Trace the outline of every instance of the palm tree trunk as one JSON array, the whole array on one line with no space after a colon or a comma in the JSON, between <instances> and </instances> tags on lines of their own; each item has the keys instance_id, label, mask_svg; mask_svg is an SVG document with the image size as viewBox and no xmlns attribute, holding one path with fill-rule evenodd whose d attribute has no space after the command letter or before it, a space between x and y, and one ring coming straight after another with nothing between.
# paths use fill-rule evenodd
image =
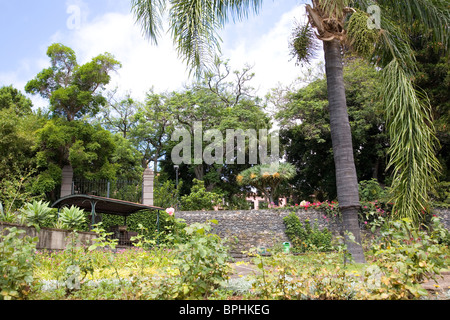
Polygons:
<instances>
[{"instance_id":1,"label":"palm tree trunk","mask_svg":"<svg viewBox=\"0 0 450 320\"><path fill-rule=\"evenodd\" d=\"M338 199L339 205L343 219L343 229L353 234L355 242L351 241L346 234L345 237L347 248L354 261L358 263L365 263L364 255L361 244L361 238L358 220L358 211L360 207L357 176L354 161L352 139L347 108L343 75L343 66L340 43L337 39L332 41L324 41L324 46L328 92L330 119L330 126L333 148L336 176L336 180Z\"/></svg>"}]
</instances>

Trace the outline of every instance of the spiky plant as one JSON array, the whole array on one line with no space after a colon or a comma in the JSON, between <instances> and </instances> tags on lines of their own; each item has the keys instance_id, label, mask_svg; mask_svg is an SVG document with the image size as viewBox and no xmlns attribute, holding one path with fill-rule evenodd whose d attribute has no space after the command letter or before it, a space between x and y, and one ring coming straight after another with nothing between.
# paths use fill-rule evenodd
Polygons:
<instances>
[{"instance_id":1,"label":"spiky plant","mask_svg":"<svg viewBox=\"0 0 450 320\"><path fill-rule=\"evenodd\" d=\"M34 201L31 203L26 203L22 209L18 210L25 216L25 221L36 227L38 229L42 227L49 219L53 217L53 214L51 214L52 209L49 202L45 202L41 201Z\"/></svg>"},{"instance_id":2,"label":"spiky plant","mask_svg":"<svg viewBox=\"0 0 450 320\"><path fill-rule=\"evenodd\" d=\"M286 163L277 163L273 164L267 164L254 166L241 172L237 177L237 183L242 186L251 186L255 188L263 194L268 199L270 203L274 203L274 196L279 186L283 181L287 181L293 178L296 173L296 168L292 164Z\"/></svg>"},{"instance_id":3,"label":"spiky plant","mask_svg":"<svg viewBox=\"0 0 450 320\"><path fill-rule=\"evenodd\" d=\"M71 230L81 230L86 222L86 219L84 214L84 210L78 208L74 206L69 207L71 208L65 207L64 207L59 216L59 220L63 226Z\"/></svg>"}]
</instances>

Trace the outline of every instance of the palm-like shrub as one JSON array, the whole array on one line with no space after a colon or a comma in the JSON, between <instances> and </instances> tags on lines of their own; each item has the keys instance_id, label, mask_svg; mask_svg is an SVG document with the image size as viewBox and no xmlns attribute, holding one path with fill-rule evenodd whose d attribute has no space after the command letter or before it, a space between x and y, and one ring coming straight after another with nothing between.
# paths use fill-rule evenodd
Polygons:
<instances>
[{"instance_id":1,"label":"palm-like shrub","mask_svg":"<svg viewBox=\"0 0 450 320\"><path fill-rule=\"evenodd\" d=\"M241 172L237 177L237 183L242 186L251 186L255 188L259 191L272 203L274 202L274 197L279 186L283 182L292 179L296 173L296 168L292 164L286 163L281 163L277 164L269 164L257 165Z\"/></svg>"},{"instance_id":2,"label":"palm-like shrub","mask_svg":"<svg viewBox=\"0 0 450 320\"><path fill-rule=\"evenodd\" d=\"M65 207L64 207L62 211L60 213L59 220L64 227L73 230L81 230L86 222L86 219L84 214L84 210L78 208L74 206L69 207L71 208Z\"/></svg>"},{"instance_id":3,"label":"palm-like shrub","mask_svg":"<svg viewBox=\"0 0 450 320\"><path fill-rule=\"evenodd\" d=\"M31 203L26 203L23 208L20 209L20 211L24 216L26 222L38 228L42 227L49 219L53 217L53 214L51 214L52 209L49 202L45 202L41 201L34 201Z\"/></svg>"}]
</instances>

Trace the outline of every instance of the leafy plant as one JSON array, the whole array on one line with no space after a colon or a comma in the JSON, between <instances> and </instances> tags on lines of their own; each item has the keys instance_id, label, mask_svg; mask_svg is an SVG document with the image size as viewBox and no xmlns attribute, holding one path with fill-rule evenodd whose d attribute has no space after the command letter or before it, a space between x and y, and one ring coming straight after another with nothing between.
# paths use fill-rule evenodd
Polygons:
<instances>
[{"instance_id":1,"label":"leafy plant","mask_svg":"<svg viewBox=\"0 0 450 320\"><path fill-rule=\"evenodd\" d=\"M217 221L212 221L202 224L197 222L186 227L185 230L189 240L184 243L179 244L175 249L175 258L171 266L164 270L164 277L158 279L154 279L152 285L145 290L145 297L151 299L202 299L206 298L214 292L226 279L227 275L230 270L227 263L228 255L227 249L222 239L218 235L211 233L212 228L211 224L217 224Z\"/></svg>"},{"instance_id":2,"label":"leafy plant","mask_svg":"<svg viewBox=\"0 0 450 320\"><path fill-rule=\"evenodd\" d=\"M181 205L182 209L187 211L204 210L208 210L213 209L215 205L219 204L221 197L219 194L213 192L209 192L205 190L204 182L200 180L194 179L194 185L191 190L191 194L181 197Z\"/></svg>"},{"instance_id":3,"label":"leafy plant","mask_svg":"<svg viewBox=\"0 0 450 320\"><path fill-rule=\"evenodd\" d=\"M28 236L24 236L25 231L15 228L6 228L0 235L0 300L25 299L30 292L30 287L33 281L34 253L38 239L37 237L32 238Z\"/></svg>"},{"instance_id":4,"label":"leafy plant","mask_svg":"<svg viewBox=\"0 0 450 320\"><path fill-rule=\"evenodd\" d=\"M51 215L52 208L49 207L50 203L49 202L45 202L41 201L34 201L31 203L26 203L24 207L19 210L25 217L26 221L38 229L40 229L49 219L53 217L52 213Z\"/></svg>"},{"instance_id":5,"label":"leafy plant","mask_svg":"<svg viewBox=\"0 0 450 320\"><path fill-rule=\"evenodd\" d=\"M326 228L320 230L316 221L312 227L309 220L306 220L303 224L295 213L292 213L284 218L283 221L286 227L286 234L293 244L293 252L304 252L313 250L328 251L332 249L332 233Z\"/></svg>"},{"instance_id":6,"label":"leafy plant","mask_svg":"<svg viewBox=\"0 0 450 320\"><path fill-rule=\"evenodd\" d=\"M65 227L71 230L81 230L86 222L86 219L84 214L84 210L82 210L74 206L69 207L71 208L65 207L64 207L62 211L60 213L59 220L62 224Z\"/></svg>"},{"instance_id":7,"label":"leafy plant","mask_svg":"<svg viewBox=\"0 0 450 320\"><path fill-rule=\"evenodd\" d=\"M362 202L368 202L377 200L381 199L385 197L385 192L376 179L372 179L370 180L366 180L360 181L358 186L359 188L359 192L360 198Z\"/></svg>"},{"instance_id":8,"label":"leafy plant","mask_svg":"<svg viewBox=\"0 0 450 320\"><path fill-rule=\"evenodd\" d=\"M425 279L433 279L436 281L441 269L445 264L445 255L444 246L440 245L438 238L435 234L417 230L410 219L405 218L389 222L385 224L381 231L381 236L372 246L372 254L375 265L366 269L364 281L371 284L366 293L366 298L387 300L385 299L416 299L427 295L427 291L420 286L421 282Z\"/></svg>"}]
</instances>

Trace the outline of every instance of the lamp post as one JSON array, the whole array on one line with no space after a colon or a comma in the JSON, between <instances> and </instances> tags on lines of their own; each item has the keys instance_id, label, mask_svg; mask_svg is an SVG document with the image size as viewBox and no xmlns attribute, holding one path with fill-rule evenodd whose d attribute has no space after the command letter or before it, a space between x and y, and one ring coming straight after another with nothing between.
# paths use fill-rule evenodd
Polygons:
<instances>
[{"instance_id":1,"label":"lamp post","mask_svg":"<svg viewBox=\"0 0 450 320\"><path fill-rule=\"evenodd\" d=\"M178 196L179 192L178 191L178 183L179 169L179 165L174 165L174 169L176 170L176 209L178 212Z\"/></svg>"}]
</instances>

